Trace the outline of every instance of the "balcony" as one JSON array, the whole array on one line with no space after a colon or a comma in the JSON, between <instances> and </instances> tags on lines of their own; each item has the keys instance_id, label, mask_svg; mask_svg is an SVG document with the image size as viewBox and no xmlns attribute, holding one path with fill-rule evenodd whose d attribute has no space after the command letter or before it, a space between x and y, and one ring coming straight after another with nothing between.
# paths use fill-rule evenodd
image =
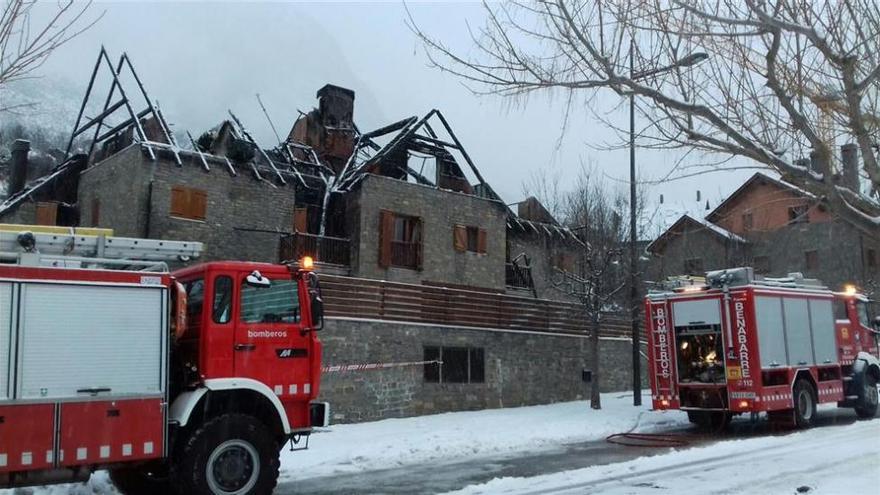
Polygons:
<instances>
[{"instance_id":1,"label":"balcony","mask_svg":"<svg viewBox=\"0 0 880 495\"><path fill-rule=\"evenodd\" d=\"M527 289L533 289L533 282L530 267L521 266L511 263L506 263L506 285L509 287Z\"/></svg>"},{"instance_id":2,"label":"balcony","mask_svg":"<svg viewBox=\"0 0 880 495\"><path fill-rule=\"evenodd\" d=\"M421 269L421 256L422 248L421 243L411 242L391 241L391 265L401 267L416 269Z\"/></svg>"},{"instance_id":3,"label":"balcony","mask_svg":"<svg viewBox=\"0 0 880 495\"><path fill-rule=\"evenodd\" d=\"M350 243L349 239L296 232L281 238L279 246L279 259L283 261L293 261L298 260L305 256L311 256L316 263L338 265L348 265L350 257Z\"/></svg>"}]
</instances>

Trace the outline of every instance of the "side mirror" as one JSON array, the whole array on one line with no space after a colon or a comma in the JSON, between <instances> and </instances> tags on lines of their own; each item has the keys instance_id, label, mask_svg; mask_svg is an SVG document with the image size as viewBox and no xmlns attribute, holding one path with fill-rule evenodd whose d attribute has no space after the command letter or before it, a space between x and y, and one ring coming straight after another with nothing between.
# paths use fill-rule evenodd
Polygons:
<instances>
[{"instance_id":1,"label":"side mirror","mask_svg":"<svg viewBox=\"0 0 880 495\"><path fill-rule=\"evenodd\" d=\"M878 316L874 318L873 322L873 326L876 331L880 332L880 316Z\"/></svg>"},{"instance_id":2,"label":"side mirror","mask_svg":"<svg viewBox=\"0 0 880 495\"><path fill-rule=\"evenodd\" d=\"M323 300L318 290L310 290L311 305L312 321L314 330L320 330L323 328L324 318L324 311Z\"/></svg>"},{"instance_id":3,"label":"side mirror","mask_svg":"<svg viewBox=\"0 0 880 495\"><path fill-rule=\"evenodd\" d=\"M247 285L251 287L262 288L270 287L271 283L269 279L262 276L258 270L254 270L253 272L246 277L246 281Z\"/></svg>"},{"instance_id":4,"label":"side mirror","mask_svg":"<svg viewBox=\"0 0 880 495\"><path fill-rule=\"evenodd\" d=\"M320 330L323 328L324 318L324 309L318 277L314 272L307 272L308 279L310 302L312 321L312 330Z\"/></svg>"}]
</instances>

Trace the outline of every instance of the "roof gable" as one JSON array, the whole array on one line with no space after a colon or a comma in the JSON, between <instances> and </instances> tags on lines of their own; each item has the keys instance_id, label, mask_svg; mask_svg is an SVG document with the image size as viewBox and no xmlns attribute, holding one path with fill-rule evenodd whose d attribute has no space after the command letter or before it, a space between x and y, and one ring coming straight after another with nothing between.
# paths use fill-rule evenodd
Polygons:
<instances>
[{"instance_id":1,"label":"roof gable","mask_svg":"<svg viewBox=\"0 0 880 495\"><path fill-rule=\"evenodd\" d=\"M755 187L762 184L769 184L783 191L789 192L794 196L812 199L816 199L815 195L807 191L785 181L773 178L761 172L757 172L732 193L704 218L709 222L716 222L725 216L726 212L736 207L743 198Z\"/></svg>"},{"instance_id":2,"label":"roof gable","mask_svg":"<svg viewBox=\"0 0 880 495\"><path fill-rule=\"evenodd\" d=\"M724 241L740 243L748 243L748 241L740 236L708 221L704 220L700 220L686 214L681 217L671 226L653 241L646 246L645 250L650 253L657 254L665 248L665 246L674 235L679 233L689 226L702 230L715 236Z\"/></svg>"}]
</instances>

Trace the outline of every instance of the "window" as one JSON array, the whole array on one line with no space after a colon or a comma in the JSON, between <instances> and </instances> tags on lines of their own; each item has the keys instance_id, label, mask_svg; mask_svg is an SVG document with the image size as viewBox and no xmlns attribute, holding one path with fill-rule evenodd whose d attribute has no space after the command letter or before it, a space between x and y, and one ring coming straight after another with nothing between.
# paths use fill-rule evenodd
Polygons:
<instances>
[{"instance_id":1,"label":"window","mask_svg":"<svg viewBox=\"0 0 880 495\"><path fill-rule=\"evenodd\" d=\"M243 279L241 289L241 322L246 323L295 323L300 321L298 291L296 281L279 279L271 281L270 287L250 287Z\"/></svg>"},{"instance_id":2,"label":"window","mask_svg":"<svg viewBox=\"0 0 880 495\"><path fill-rule=\"evenodd\" d=\"M197 220L205 220L207 203L206 198L206 192L197 189L180 186L173 186L171 190L171 196L170 215L174 217Z\"/></svg>"},{"instance_id":3,"label":"window","mask_svg":"<svg viewBox=\"0 0 880 495\"><path fill-rule=\"evenodd\" d=\"M742 216L742 224L743 230L752 230L754 225L753 224L753 214L751 213L744 213Z\"/></svg>"},{"instance_id":4,"label":"window","mask_svg":"<svg viewBox=\"0 0 880 495\"><path fill-rule=\"evenodd\" d=\"M694 258L685 260L684 265L684 270L687 275L701 275L704 273L703 264L703 260L700 258Z\"/></svg>"},{"instance_id":5,"label":"window","mask_svg":"<svg viewBox=\"0 0 880 495\"><path fill-rule=\"evenodd\" d=\"M871 328L870 319L868 313L867 303L861 301L857 301L856 305L859 321L862 326L867 328Z\"/></svg>"},{"instance_id":6,"label":"window","mask_svg":"<svg viewBox=\"0 0 880 495\"><path fill-rule=\"evenodd\" d=\"M799 205L797 206L789 207L788 212L789 224L804 223L809 223L808 209L808 205Z\"/></svg>"},{"instance_id":7,"label":"window","mask_svg":"<svg viewBox=\"0 0 880 495\"><path fill-rule=\"evenodd\" d=\"M849 318L847 311L847 304L845 299L835 298L833 302L834 316L836 320L848 320Z\"/></svg>"},{"instance_id":8,"label":"window","mask_svg":"<svg viewBox=\"0 0 880 495\"><path fill-rule=\"evenodd\" d=\"M231 312L232 290L233 287L232 278L228 276L218 276L214 282L214 293L212 311L212 317L214 322L220 324L224 324L229 322L231 318Z\"/></svg>"},{"instance_id":9,"label":"window","mask_svg":"<svg viewBox=\"0 0 880 495\"><path fill-rule=\"evenodd\" d=\"M201 320L201 315L204 298L204 279L197 279L184 284L187 297L187 320L193 324L198 324Z\"/></svg>"},{"instance_id":10,"label":"window","mask_svg":"<svg viewBox=\"0 0 880 495\"><path fill-rule=\"evenodd\" d=\"M878 268L878 259L876 250L872 249L867 249L866 254L866 263L867 267L872 268Z\"/></svg>"},{"instance_id":11,"label":"window","mask_svg":"<svg viewBox=\"0 0 880 495\"><path fill-rule=\"evenodd\" d=\"M483 348L454 347L425 346L423 355L425 361L441 361L442 364L438 363L426 364L424 368L424 381L428 383L485 383L485 354Z\"/></svg>"},{"instance_id":12,"label":"window","mask_svg":"<svg viewBox=\"0 0 880 495\"><path fill-rule=\"evenodd\" d=\"M57 225L58 202L38 202L36 206L35 224L40 225L44 225L53 226Z\"/></svg>"},{"instance_id":13,"label":"window","mask_svg":"<svg viewBox=\"0 0 880 495\"><path fill-rule=\"evenodd\" d=\"M486 230L475 227L460 225L455 225L453 231L453 244L456 251L462 252L466 251L484 254L487 252L487 235Z\"/></svg>"},{"instance_id":14,"label":"window","mask_svg":"<svg viewBox=\"0 0 880 495\"><path fill-rule=\"evenodd\" d=\"M380 213L380 232L379 265L383 267L394 266L417 269L421 269L422 263L422 253L421 218L397 214L383 209Z\"/></svg>"},{"instance_id":15,"label":"window","mask_svg":"<svg viewBox=\"0 0 880 495\"><path fill-rule=\"evenodd\" d=\"M808 270L817 270L819 267L819 258L817 250L809 250L804 252L805 260L805 268Z\"/></svg>"},{"instance_id":16,"label":"window","mask_svg":"<svg viewBox=\"0 0 880 495\"><path fill-rule=\"evenodd\" d=\"M765 275L770 273L771 269L770 264L770 260L768 256L755 256L753 263L753 267L756 274L760 274Z\"/></svg>"}]
</instances>

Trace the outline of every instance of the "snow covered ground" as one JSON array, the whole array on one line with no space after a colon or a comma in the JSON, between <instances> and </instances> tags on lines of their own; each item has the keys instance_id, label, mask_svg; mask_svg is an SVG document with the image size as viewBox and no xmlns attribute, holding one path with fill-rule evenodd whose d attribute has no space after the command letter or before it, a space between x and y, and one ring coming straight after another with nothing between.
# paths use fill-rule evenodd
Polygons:
<instances>
[{"instance_id":1,"label":"snow covered ground","mask_svg":"<svg viewBox=\"0 0 880 495\"><path fill-rule=\"evenodd\" d=\"M499 478L484 484L471 486L451 493L457 495L498 494L516 495L559 494L625 494L629 495L669 493L732 494L839 494L880 493L880 419L841 426L827 426L781 436L771 436L719 442L708 446L685 449L658 456L639 458L631 461L526 478ZM829 411L830 407L820 407L820 411Z\"/></svg>"},{"instance_id":2,"label":"snow covered ground","mask_svg":"<svg viewBox=\"0 0 880 495\"><path fill-rule=\"evenodd\" d=\"M880 491L880 420L825 427L779 436L763 436L729 440L628 461L526 478L501 478L462 489L457 494L606 493L792 493L800 486L810 487L809 494L870 493ZM553 405L453 413L330 427L313 435L308 452L283 452L280 483L296 487L303 479L349 475L390 469L484 459L505 455L531 455L544 451L559 451L560 446L602 439L609 434L636 429L641 432L676 429L688 424L682 412L649 412L647 399L641 409L631 406L631 394L604 394L602 411L591 411L586 402L572 402ZM87 484L0 491L0 495L22 494L49 495L115 494L105 472L98 472ZM819 412L834 413L826 407Z\"/></svg>"}]
</instances>

